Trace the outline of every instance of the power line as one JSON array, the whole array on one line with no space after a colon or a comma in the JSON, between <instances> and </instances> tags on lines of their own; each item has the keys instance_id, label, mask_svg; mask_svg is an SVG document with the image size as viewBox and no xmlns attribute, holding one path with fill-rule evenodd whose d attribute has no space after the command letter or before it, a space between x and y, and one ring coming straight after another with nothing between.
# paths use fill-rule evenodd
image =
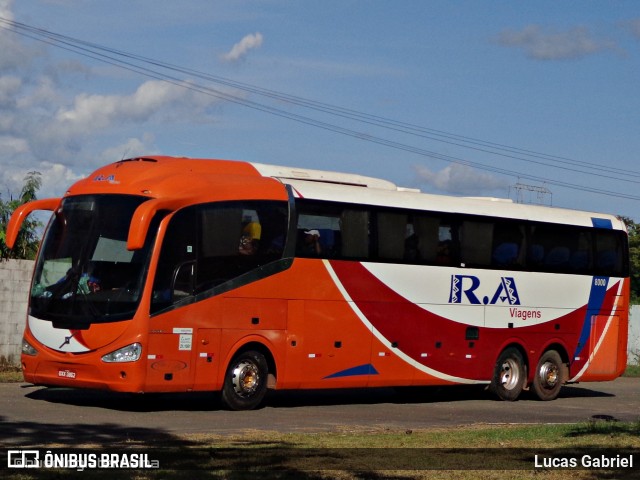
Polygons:
<instances>
[{"instance_id":1,"label":"power line","mask_svg":"<svg viewBox=\"0 0 640 480\"><path fill-rule=\"evenodd\" d=\"M631 183L640 183L632 178L640 178L640 172L580 161L472 138L419 126L267 89L156 60L77 39L0 17L0 27L29 38L105 63L158 80L283 118L388 147L443 161L465 165L494 173L526 179L577 190L620 198L640 200L639 196L540 177L447 155L343 127L339 125L253 101L243 97L165 73L156 69L187 75L209 82L331 115L390 130L477 151L574 172Z\"/></svg>"}]
</instances>

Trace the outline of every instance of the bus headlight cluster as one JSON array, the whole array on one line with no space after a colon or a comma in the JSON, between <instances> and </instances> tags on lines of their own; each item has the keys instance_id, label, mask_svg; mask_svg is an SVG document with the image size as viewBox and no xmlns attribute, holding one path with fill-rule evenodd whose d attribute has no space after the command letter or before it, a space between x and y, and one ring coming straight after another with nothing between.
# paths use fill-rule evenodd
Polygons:
<instances>
[{"instance_id":1,"label":"bus headlight cluster","mask_svg":"<svg viewBox=\"0 0 640 480\"><path fill-rule=\"evenodd\" d=\"M37 351L28 341L23 338L22 343L22 350L21 348L22 353L26 355L33 356L37 355Z\"/></svg>"},{"instance_id":2,"label":"bus headlight cluster","mask_svg":"<svg viewBox=\"0 0 640 480\"><path fill-rule=\"evenodd\" d=\"M124 347L103 356L101 361L108 363L118 363L133 362L137 361L140 357L142 351L142 347L140 343L135 343Z\"/></svg>"}]
</instances>

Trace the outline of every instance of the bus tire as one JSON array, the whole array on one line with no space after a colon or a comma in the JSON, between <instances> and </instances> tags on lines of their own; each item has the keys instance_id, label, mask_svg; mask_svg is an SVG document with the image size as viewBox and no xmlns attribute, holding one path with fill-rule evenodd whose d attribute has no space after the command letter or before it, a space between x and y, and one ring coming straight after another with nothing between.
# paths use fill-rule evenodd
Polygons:
<instances>
[{"instance_id":1,"label":"bus tire","mask_svg":"<svg viewBox=\"0 0 640 480\"><path fill-rule=\"evenodd\" d=\"M225 405L232 410L249 410L257 408L264 399L267 389L268 365L263 353L251 350L240 353L233 358L228 367L225 376L222 392L222 399Z\"/></svg>"},{"instance_id":2,"label":"bus tire","mask_svg":"<svg viewBox=\"0 0 640 480\"><path fill-rule=\"evenodd\" d=\"M515 348L511 347L504 350L498 358L490 386L491 391L501 399L508 401L516 401L523 389L526 379L524 361L521 352Z\"/></svg>"},{"instance_id":3,"label":"bus tire","mask_svg":"<svg viewBox=\"0 0 640 480\"><path fill-rule=\"evenodd\" d=\"M563 364L559 353L554 350L547 350L540 358L536 367L532 386L534 393L538 399L545 401L553 400L557 397L564 382L563 373Z\"/></svg>"}]
</instances>

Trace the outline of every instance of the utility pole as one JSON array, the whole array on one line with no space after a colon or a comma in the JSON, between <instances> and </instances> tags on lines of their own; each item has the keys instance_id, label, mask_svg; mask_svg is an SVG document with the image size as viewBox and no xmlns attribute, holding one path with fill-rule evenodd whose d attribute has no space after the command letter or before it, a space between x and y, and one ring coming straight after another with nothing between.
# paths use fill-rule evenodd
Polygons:
<instances>
[{"instance_id":1,"label":"utility pole","mask_svg":"<svg viewBox=\"0 0 640 480\"><path fill-rule=\"evenodd\" d=\"M511 198L511 190L513 189L515 193L515 199L516 203L524 203L552 206L552 192L546 187L526 184L519 182L514 185L509 187L509 195Z\"/></svg>"}]
</instances>

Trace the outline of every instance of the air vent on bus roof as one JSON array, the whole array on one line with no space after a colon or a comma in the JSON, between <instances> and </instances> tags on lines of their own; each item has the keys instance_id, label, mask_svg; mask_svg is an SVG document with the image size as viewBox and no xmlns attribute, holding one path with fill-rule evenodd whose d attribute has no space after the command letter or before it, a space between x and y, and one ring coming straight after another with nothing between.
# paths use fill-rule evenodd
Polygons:
<instances>
[{"instance_id":1,"label":"air vent on bus roof","mask_svg":"<svg viewBox=\"0 0 640 480\"><path fill-rule=\"evenodd\" d=\"M141 161L148 162L157 163L157 160L153 158L141 157L138 157L134 158L124 159L117 162L116 163L132 162L137 161Z\"/></svg>"},{"instance_id":2,"label":"air vent on bus roof","mask_svg":"<svg viewBox=\"0 0 640 480\"><path fill-rule=\"evenodd\" d=\"M261 175L280 179L301 180L315 182L374 188L389 190L397 190L397 186L393 183L389 181L377 178L345 173L308 169L304 169L256 163L251 163Z\"/></svg>"}]
</instances>

